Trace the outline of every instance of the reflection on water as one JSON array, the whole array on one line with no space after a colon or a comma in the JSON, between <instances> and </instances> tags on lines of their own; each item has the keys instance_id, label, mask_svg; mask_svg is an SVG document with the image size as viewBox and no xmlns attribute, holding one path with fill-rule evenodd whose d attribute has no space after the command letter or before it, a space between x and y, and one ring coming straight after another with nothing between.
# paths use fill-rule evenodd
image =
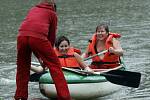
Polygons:
<instances>
[{"instance_id":1,"label":"reflection on water","mask_svg":"<svg viewBox=\"0 0 150 100\"><path fill-rule=\"evenodd\" d=\"M62 0L57 0L58 12L59 19L58 28L58 35L65 34L71 39L71 43L77 47L78 47L84 51L89 40L95 30L95 28L99 23L104 22L108 23L111 31L120 33L123 37L120 39L123 49L124 47L125 52L124 56L126 65L128 70L133 71L137 71L142 73L142 78L141 82L140 87L136 89L134 88L124 87L119 91L111 95L96 99L99 100L150 100L150 86L150 57L148 56L150 53L150 34L149 36L150 30L150 1L148 0L88 0L65 0L65 2ZM39 0L29 0L25 1L15 0L1 0L0 3L1 8L0 9L0 41L1 39L0 46L0 67L1 65L0 74L0 87L1 85L0 93L0 97L4 98L4 100L10 100L14 94L15 90L15 77L16 67L15 63L16 57L16 40L17 30L27 11L31 6L35 4ZM38 83L30 83L29 88L29 99L35 98L39 98L44 99L46 98L40 94L38 87Z\"/></svg>"}]
</instances>

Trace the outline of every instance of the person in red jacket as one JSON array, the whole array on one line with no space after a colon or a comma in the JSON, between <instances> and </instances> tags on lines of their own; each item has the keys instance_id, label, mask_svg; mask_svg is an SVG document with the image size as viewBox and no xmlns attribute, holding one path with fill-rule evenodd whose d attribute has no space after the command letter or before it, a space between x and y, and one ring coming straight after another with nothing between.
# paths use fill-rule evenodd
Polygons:
<instances>
[{"instance_id":1,"label":"person in red jacket","mask_svg":"<svg viewBox=\"0 0 150 100\"><path fill-rule=\"evenodd\" d=\"M35 6L30 9L26 17L23 21L19 29L19 32L17 38L17 64L16 83L16 92L14 98L16 100L27 100L28 96L28 84L30 75L31 57L32 52L34 53L37 58L42 60L44 65L47 66L54 81L57 92L57 96L58 100L71 100L70 94L68 88L64 75L61 68L61 65L57 56L54 51L53 47L55 40L57 25L57 16L54 8L54 4L55 4L54 0L41 0L41 2Z\"/></svg>"}]
</instances>

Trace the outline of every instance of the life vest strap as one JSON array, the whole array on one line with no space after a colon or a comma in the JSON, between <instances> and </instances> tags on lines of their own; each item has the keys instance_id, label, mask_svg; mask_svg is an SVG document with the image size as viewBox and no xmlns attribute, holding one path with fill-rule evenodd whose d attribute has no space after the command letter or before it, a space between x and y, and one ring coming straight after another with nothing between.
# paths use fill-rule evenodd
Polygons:
<instances>
[{"instance_id":1,"label":"life vest strap","mask_svg":"<svg viewBox=\"0 0 150 100\"><path fill-rule=\"evenodd\" d=\"M58 56L58 58L67 58L74 57L74 55L61 55L63 56Z\"/></svg>"},{"instance_id":2,"label":"life vest strap","mask_svg":"<svg viewBox=\"0 0 150 100\"><path fill-rule=\"evenodd\" d=\"M71 66L73 67L69 66L64 66L62 67L68 68L79 69L81 69L80 66Z\"/></svg>"},{"instance_id":3,"label":"life vest strap","mask_svg":"<svg viewBox=\"0 0 150 100\"><path fill-rule=\"evenodd\" d=\"M94 65L98 65L107 64L121 64L117 61L115 62L103 62L101 61L99 62L94 61L90 64Z\"/></svg>"}]
</instances>

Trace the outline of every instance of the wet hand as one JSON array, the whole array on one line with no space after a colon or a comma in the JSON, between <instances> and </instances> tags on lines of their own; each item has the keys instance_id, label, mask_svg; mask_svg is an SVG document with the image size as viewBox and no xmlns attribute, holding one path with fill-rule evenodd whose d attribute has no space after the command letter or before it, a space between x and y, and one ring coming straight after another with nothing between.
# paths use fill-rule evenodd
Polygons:
<instances>
[{"instance_id":1,"label":"wet hand","mask_svg":"<svg viewBox=\"0 0 150 100\"><path fill-rule=\"evenodd\" d=\"M85 67L84 71L86 71L86 72L91 74L92 73L93 75L94 71L89 67Z\"/></svg>"},{"instance_id":2,"label":"wet hand","mask_svg":"<svg viewBox=\"0 0 150 100\"><path fill-rule=\"evenodd\" d=\"M109 50L110 53L115 53L115 49L112 47L110 47Z\"/></svg>"}]
</instances>

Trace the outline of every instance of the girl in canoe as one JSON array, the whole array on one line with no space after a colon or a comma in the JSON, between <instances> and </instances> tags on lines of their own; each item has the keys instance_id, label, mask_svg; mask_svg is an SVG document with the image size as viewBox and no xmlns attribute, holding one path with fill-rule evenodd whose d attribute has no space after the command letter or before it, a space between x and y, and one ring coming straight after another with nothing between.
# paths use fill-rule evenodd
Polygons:
<instances>
[{"instance_id":1,"label":"girl in canoe","mask_svg":"<svg viewBox=\"0 0 150 100\"><path fill-rule=\"evenodd\" d=\"M55 52L59 59L62 66L65 67L73 68L78 69L83 69L89 72L93 72L94 71L90 69L82 60L78 60L78 56L79 58L81 54L81 51L79 49L72 47L68 38L64 36L61 36L57 38L55 44L55 49L54 47ZM48 68L46 66L45 68L43 64L42 67L40 65L39 67L35 66L32 65L31 68L31 70L35 72L39 72L39 73L43 71L43 66L45 70L46 69Z\"/></svg>"},{"instance_id":2,"label":"girl in canoe","mask_svg":"<svg viewBox=\"0 0 150 100\"><path fill-rule=\"evenodd\" d=\"M124 55L123 54L123 50L121 46L119 40L118 42L117 38L120 38L121 35L117 33L113 33L109 32L109 29L107 25L105 24L100 24L100 25L96 27L96 31L89 42L88 46L87 47L86 52L82 55L85 59L86 58L93 55L98 54L100 52L105 51L103 50L107 50L109 51L99 56L96 56L92 58L92 62L90 66L90 68L95 69L110 69L118 67L120 64L120 56Z\"/></svg>"}]
</instances>

